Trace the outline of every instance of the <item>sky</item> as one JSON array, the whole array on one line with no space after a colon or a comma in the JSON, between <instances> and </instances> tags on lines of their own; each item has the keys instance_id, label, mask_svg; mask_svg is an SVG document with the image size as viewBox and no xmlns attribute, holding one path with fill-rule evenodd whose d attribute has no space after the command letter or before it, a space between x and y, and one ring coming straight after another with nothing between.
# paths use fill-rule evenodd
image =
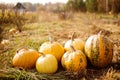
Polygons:
<instances>
[{"instance_id":1,"label":"sky","mask_svg":"<svg viewBox=\"0 0 120 80\"><path fill-rule=\"evenodd\" d=\"M65 3L69 0L6 0L8 1L4 0L0 0L0 3L12 3L23 2L27 2L36 3L40 3L44 4L49 2L53 3L60 2Z\"/></svg>"}]
</instances>

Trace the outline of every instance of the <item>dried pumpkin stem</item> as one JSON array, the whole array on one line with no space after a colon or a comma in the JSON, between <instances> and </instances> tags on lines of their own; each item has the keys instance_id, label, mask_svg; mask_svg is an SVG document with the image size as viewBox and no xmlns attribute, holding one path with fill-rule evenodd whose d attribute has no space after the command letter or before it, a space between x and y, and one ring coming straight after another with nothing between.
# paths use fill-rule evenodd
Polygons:
<instances>
[{"instance_id":1,"label":"dried pumpkin stem","mask_svg":"<svg viewBox=\"0 0 120 80\"><path fill-rule=\"evenodd\" d=\"M15 51L18 53L21 49L24 49L28 50L28 48L24 46L25 47L21 47Z\"/></svg>"},{"instance_id":2,"label":"dried pumpkin stem","mask_svg":"<svg viewBox=\"0 0 120 80\"><path fill-rule=\"evenodd\" d=\"M100 35L104 32L102 31L103 30L99 31L98 35Z\"/></svg>"},{"instance_id":3,"label":"dried pumpkin stem","mask_svg":"<svg viewBox=\"0 0 120 80\"><path fill-rule=\"evenodd\" d=\"M54 43L53 42L52 36L49 36L49 39L50 43Z\"/></svg>"},{"instance_id":4,"label":"dried pumpkin stem","mask_svg":"<svg viewBox=\"0 0 120 80\"><path fill-rule=\"evenodd\" d=\"M50 31L49 34L49 39L50 43L53 43L53 39Z\"/></svg>"},{"instance_id":5,"label":"dried pumpkin stem","mask_svg":"<svg viewBox=\"0 0 120 80\"><path fill-rule=\"evenodd\" d=\"M44 56L46 55L42 52L38 52L42 55Z\"/></svg>"},{"instance_id":6,"label":"dried pumpkin stem","mask_svg":"<svg viewBox=\"0 0 120 80\"><path fill-rule=\"evenodd\" d=\"M76 51L74 47L72 46L74 45L70 45L70 48L75 52Z\"/></svg>"},{"instance_id":7,"label":"dried pumpkin stem","mask_svg":"<svg viewBox=\"0 0 120 80\"><path fill-rule=\"evenodd\" d=\"M75 50L72 44L75 36L75 32L73 32L71 38L71 42L70 47L74 52Z\"/></svg>"},{"instance_id":8,"label":"dried pumpkin stem","mask_svg":"<svg viewBox=\"0 0 120 80\"><path fill-rule=\"evenodd\" d=\"M75 36L75 32L73 32L71 37L71 41L73 41Z\"/></svg>"}]
</instances>

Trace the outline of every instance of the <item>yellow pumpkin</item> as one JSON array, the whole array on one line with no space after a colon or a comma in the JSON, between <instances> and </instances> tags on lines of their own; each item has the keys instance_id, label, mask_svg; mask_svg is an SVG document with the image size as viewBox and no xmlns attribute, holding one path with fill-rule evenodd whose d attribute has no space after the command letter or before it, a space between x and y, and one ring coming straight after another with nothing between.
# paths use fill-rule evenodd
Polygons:
<instances>
[{"instance_id":1,"label":"yellow pumpkin","mask_svg":"<svg viewBox=\"0 0 120 80\"><path fill-rule=\"evenodd\" d=\"M66 51L71 50L70 45L72 45L75 49L76 50L82 50L80 51L84 52L84 44L85 44L83 40L79 39L75 39L73 40L69 40L65 43L64 47Z\"/></svg>"},{"instance_id":2,"label":"yellow pumpkin","mask_svg":"<svg viewBox=\"0 0 120 80\"><path fill-rule=\"evenodd\" d=\"M38 72L43 73L55 73L57 71L58 67L58 63L56 57L50 54L45 54L41 56L40 56L36 62L36 68Z\"/></svg>"},{"instance_id":3,"label":"yellow pumpkin","mask_svg":"<svg viewBox=\"0 0 120 80\"><path fill-rule=\"evenodd\" d=\"M64 53L64 49L62 45L60 43L56 42L54 42L50 43L52 42L47 42L43 43L40 47L39 52L41 52L45 54L51 54L55 56L59 63L59 61L60 61L62 56Z\"/></svg>"},{"instance_id":4,"label":"yellow pumpkin","mask_svg":"<svg viewBox=\"0 0 120 80\"><path fill-rule=\"evenodd\" d=\"M100 68L105 67L111 63L113 58L113 45L111 41L106 37L100 34L96 35L94 35L89 37L86 42L85 47L85 53L88 59L93 66Z\"/></svg>"},{"instance_id":5,"label":"yellow pumpkin","mask_svg":"<svg viewBox=\"0 0 120 80\"><path fill-rule=\"evenodd\" d=\"M27 69L35 67L36 60L38 59L39 55L39 54L36 50L23 48L19 50L18 50L16 54L14 56L12 61L14 66L17 67L19 67Z\"/></svg>"},{"instance_id":6,"label":"yellow pumpkin","mask_svg":"<svg viewBox=\"0 0 120 80\"><path fill-rule=\"evenodd\" d=\"M82 51L78 50L73 50L75 51L67 51L63 56L61 60L61 63L64 69L70 71L75 72L84 71L86 69L87 63L86 57Z\"/></svg>"}]
</instances>

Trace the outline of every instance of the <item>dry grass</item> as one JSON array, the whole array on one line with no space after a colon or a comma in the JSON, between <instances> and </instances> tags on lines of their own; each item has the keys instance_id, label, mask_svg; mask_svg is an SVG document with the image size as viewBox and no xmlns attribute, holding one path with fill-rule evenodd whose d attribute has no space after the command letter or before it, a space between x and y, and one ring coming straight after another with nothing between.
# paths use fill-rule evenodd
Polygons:
<instances>
[{"instance_id":1,"label":"dry grass","mask_svg":"<svg viewBox=\"0 0 120 80\"><path fill-rule=\"evenodd\" d=\"M1 50L0 57L0 79L5 80L49 80L80 80L78 79L87 80L120 80L120 53L120 26L113 22L117 20L119 20L111 17L111 15L96 14L80 13L75 13L73 18L71 19L64 20L60 20L57 14L49 13L48 15L46 12L43 12L39 13L38 21L35 23L30 23L23 26L23 31L22 33L14 34L14 38L7 34L8 30L12 27L8 27L8 25L2 27L5 27L4 34L4 38L8 39L12 42L8 45L5 46L7 47L3 50ZM97 69L93 67L88 67L85 74L76 74L64 71L60 66L59 69L55 74L41 74L36 71L35 68L30 70L25 70L17 68L14 68L12 64L12 59L17 49L23 46L24 46L36 49L37 51L39 48L39 47L43 42L48 41L49 32L51 32L53 37L54 37L54 40L59 42L63 44L64 46L65 41L69 39L71 34L74 32L76 32L76 37L83 39L85 41L91 35L98 33L100 30L104 30L106 36L108 36L114 43L114 50L113 63L107 67L103 69Z\"/></svg>"},{"instance_id":2,"label":"dry grass","mask_svg":"<svg viewBox=\"0 0 120 80\"><path fill-rule=\"evenodd\" d=\"M120 77L119 74L120 76L119 71L118 73L115 69L114 71L113 68L109 68L107 72L100 78L103 80L117 80L118 79L119 80L120 78Z\"/></svg>"}]
</instances>

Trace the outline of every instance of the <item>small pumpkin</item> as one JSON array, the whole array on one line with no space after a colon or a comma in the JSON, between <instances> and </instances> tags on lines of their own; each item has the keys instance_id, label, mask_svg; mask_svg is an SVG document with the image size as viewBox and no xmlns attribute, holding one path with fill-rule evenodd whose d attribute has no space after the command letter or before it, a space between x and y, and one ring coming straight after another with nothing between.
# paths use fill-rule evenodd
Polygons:
<instances>
[{"instance_id":1,"label":"small pumpkin","mask_svg":"<svg viewBox=\"0 0 120 80\"><path fill-rule=\"evenodd\" d=\"M59 42L55 42L51 41L51 40L50 38L50 42L45 42L40 46L39 51L40 52L44 53L45 54L51 54L55 56L59 63L59 61L60 61L62 56L64 53L64 48Z\"/></svg>"},{"instance_id":2,"label":"small pumpkin","mask_svg":"<svg viewBox=\"0 0 120 80\"><path fill-rule=\"evenodd\" d=\"M24 48L21 48L21 50L20 48L14 56L12 61L14 66L16 67L20 67L25 69L29 69L35 67L36 60L38 59L39 55L39 54L36 50Z\"/></svg>"},{"instance_id":3,"label":"small pumpkin","mask_svg":"<svg viewBox=\"0 0 120 80\"><path fill-rule=\"evenodd\" d=\"M87 62L86 57L83 52L79 50L74 50L76 49L72 48L72 51L67 51L63 56L61 60L61 63L64 69L68 71L76 72L85 71L87 64Z\"/></svg>"},{"instance_id":4,"label":"small pumpkin","mask_svg":"<svg viewBox=\"0 0 120 80\"><path fill-rule=\"evenodd\" d=\"M74 34L76 33L73 33L71 39L71 40L66 41L65 45L64 46L64 47L66 51L71 50L71 46L70 48L71 44L75 49L76 50L82 50L80 51L84 52L84 48L85 42L83 40L76 38L78 39L74 39Z\"/></svg>"},{"instance_id":5,"label":"small pumpkin","mask_svg":"<svg viewBox=\"0 0 120 80\"><path fill-rule=\"evenodd\" d=\"M13 28L9 30L9 33L13 35L14 34L18 32L19 31L15 28Z\"/></svg>"},{"instance_id":6,"label":"small pumpkin","mask_svg":"<svg viewBox=\"0 0 120 80\"><path fill-rule=\"evenodd\" d=\"M102 36L100 32L98 35L94 35L89 37L86 42L85 47L85 53L88 59L92 65L96 67L101 68L108 66L112 61L113 57L113 45L111 41L106 37L103 35Z\"/></svg>"},{"instance_id":7,"label":"small pumpkin","mask_svg":"<svg viewBox=\"0 0 120 80\"><path fill-rule=\"evenodd\" d=\"M36 68L38 72L43 73L55 73L57 71L58 67L58 63L56 57L50 54L44 54L40 56L36 62Z\"/></svg>"}]
</instances>

